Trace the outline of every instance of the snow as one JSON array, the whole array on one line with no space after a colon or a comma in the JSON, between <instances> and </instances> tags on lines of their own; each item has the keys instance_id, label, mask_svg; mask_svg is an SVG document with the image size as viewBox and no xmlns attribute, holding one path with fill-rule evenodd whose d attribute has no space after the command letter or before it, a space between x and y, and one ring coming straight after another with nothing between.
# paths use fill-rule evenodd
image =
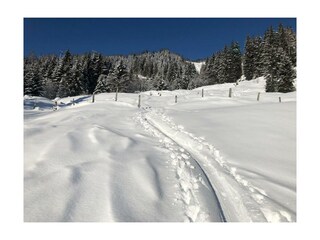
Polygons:
<instances>
[{"instance_id":1,"label":"snow","mask_svg":"<svg viewBox=\"0 0 320 240\"><path fill-rule=\"evenodd\" d=\"M195 67L197 72L200 74L200 71L203 65L205 65L205 61L201 62L192 62L190 63L194 64Z\"/></svg>"},{"instance_id":2,"label":"snow","mask_svg":"<svg viewBox=\"0 0 320 240\"><path fill-rule=\"evenodd\" d=\"M148 78L142 75L138 74L138 78L144 80L145 80L147 79Z\"/></svg>"},{"instance_id":3,"label":"snow","mask_svg":"<svg viewBox=\"0 0 320 240\"><path fill-rule=\"evenodd\" d=\"M241 81L239 85L229 84L206 86L192 90L161 91L161 96L147 92L141 93L141 108L138 108L138 94L118 93L118 102L114 102L114 93L97 94L93 104L90 96L77 96L60 99L57 110L53 111L54 102L45 98L24 96L24 220L28 222L70 221L171 222L236 221L245 222L296 222L296 93L265 93L264 89L265 81L262 77L251 81ZM204 89L204 98L200 97L202 88ZM227 97L232 87L232 97ZM260 101L256 100L260 91ZM178 95L178 102L173 98Z\"/></svg>"}]
</instances>

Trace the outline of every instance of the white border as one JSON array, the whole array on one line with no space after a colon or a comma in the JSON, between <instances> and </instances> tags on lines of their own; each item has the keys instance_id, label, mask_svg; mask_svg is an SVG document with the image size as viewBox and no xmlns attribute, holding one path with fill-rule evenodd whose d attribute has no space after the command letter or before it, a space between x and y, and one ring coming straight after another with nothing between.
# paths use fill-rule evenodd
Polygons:
<instances>
[{"instance_id":1,"label":"white border","mask_svg":"<svg viewBox=\"0 0 320 240\"><path fill-rule=\"evenodd\" d=\"M117 1L76 1L57 0L53 1L1 1L1 38L0 77L2 85L1 92L1 188L2 193L0 207L1 225L0 238L5 239L130 239L218 239L298 239L311 237L316 240L319 235L317 228L319 209L319 182L318 175L320 158L318 153L319 117L319 75L316 71L319 67L319 32L316 1L304 1L299 5L296 0L286 1L273 0L263 1L232 1L228 0L218 1L191 0L177 1L168 0L156 1L127 0ZM217 224L208 223L202 224L190 224L134 223L130 224L120 223L23 223L23 125L22 102L22 68L23 46L23 17L297 17L298 47L298 186L298 203L297 216L298 222L293 224L245 224L239 223Z\"/></svg>"}]
</instances>

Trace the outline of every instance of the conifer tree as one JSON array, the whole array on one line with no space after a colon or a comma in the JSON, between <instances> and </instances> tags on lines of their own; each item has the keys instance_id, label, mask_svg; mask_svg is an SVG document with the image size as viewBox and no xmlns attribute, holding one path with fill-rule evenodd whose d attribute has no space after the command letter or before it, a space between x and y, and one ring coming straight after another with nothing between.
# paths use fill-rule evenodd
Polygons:
<instances>
[{"instance_id":1,"label":"conifer tree","mask_svg":"<svg viewBox=\"0 0 320 240\"><path fill-rule=\"evenodd\" d=\"M239 44L236 42L232 42L230 48L230 58L231 60L229 64L230 64L229 77L229 82L235 82L241 77L242 73L241 67L242 59L240 48Z\"/></svg>"},{"instance_id":2,"label":"conifer tree","mask_svg":"<svg viewBox=\"0 0 320 240\"><path fill-rule=\"evenodd\" d=\"M96 89L95 87L94 93L98 93L109 92L110 90L110 89L107 84L107 75L103 74L101 74L98 79L97 82Z\"/></svg>"},{"instance_id":3,"label":"conifer tree","mask_svg":"<svg viewBox=\"0 0 320 240\"><path fill-rule=\"evenodd\" d=\"M102 67L103 63L102 55L95 52L93 52L88 60L86 80L87 87L86 88L89 94L91 94L94 92L97 82L98 78L100 75L102 71Z\"/></svg>"},{"instance_id":4,"label":"conifer tree","mask_svg":"<svg viewBox=\"0 0 320 240\"><path fill-rule=\"evenodd\" d=\"M264 40L262 52L263 66L263 73L265 76L270 75L271 79L272 77L272 80L275 75L275 70L276 68L274 58L275 53L276 55L276 50L274 44L274 35L272 27L270 27L266 32L264 36Z\"/></svg>"},{"instance_id":5,"label":"conifer tree","mask_svg":"<svg viewBox=\"0 0 320 240\"><path fill-rule=\"evenodd\" d=\"M252 39L248 36L247 36L245 44L245 51L243 60L243 64L244 74L247 80L249 80L253 79L254 74L255 70L255 62L254 64L255 52L254 45Z\"/></svg>"},{"instance_id":6,"label":"conifer tree","mask_svg":"<svg viewBox=\"0 0 320 240\"><path fill-rule=\"evenodd\" d=\"M57 61L57 57L54 55L50 55L52 56L43 57L43 60L40 72L41 72L42 95L43 96L47 98L52 99L56 97L56 91L55 86L53 82L53 74L56 67Z\"/></svg>"},{"instance_id":7,"label":"conifer tree","mask_svg":"<svg viewBox=\"0 0 320 240\"><path fill-rule=\"evenodd\" d=\"M69 89L71 81L72 81L71 76L72 62L72 58L71 54L69 50L67 50L64 55L62 59L62 63L61 68L59 72L60 76L59 86L57 94L57 97L65 97L69 95L70 95L70 93Z\"/></svg>"},{"instance_id":8,"label":"conifer tree","mask_svg":"<svg viewBox=\"0 0 320 240\"><path fill-rule=\"evenodd\" d=\"M255 78L259 77L263 75L263 61L262 56L263 46L263 42L261 37L255 37L253 40L253 67L253 78Z\"/></svg>"},{"instance_id":9,"label":"conifer tree","mask_svg":"<svg viewBox=\"0 0 320 240\"><path fill-rule=\"evenodd\" d=\"M294 76L295 75L292 64L290 58L285 51L285 50L280 47L279 47L277 51L276 62L277 60L277 71L276 75L277 79L277 89L275 89L279 92L285 92L283 93L294 91L295 89L293 82Z\"/></svg>"},{"instance_id":10,"label":"conifer tree","mask_svg":"<svg viewBox=\"0 0 320 240\"><path fill-rule=\"evenodd\" d=\"M285 34L288 46L288 55L290 58L293 66L296 67L296 35L292 29L290 28L286 28L285 30Z\"/></svg>"},{"instance_id":11,"label":"conifer tree","mask_svg":"<svg viewBox=\"0 0 320 240\"><path fill-rule=\"evenodd\" d=\"M24 76L24 94L27 95L37 96L41 96L42 90L42 88L39 72L40 74L38 62L35 61L25 67Z\"/></svg>"},{"instance_id":12,"label":"conifer tree","mask_svg":"<svg viewBox=\"0 0 320 240\"><path fill-rule=\"evenodd\" d=\"M207 59L203 68L200 74L200 78L202 79L204 85L213 84L219 83L218 82L216 68L216 56L213 54L211 57L207 58ZM193 86L198 85L199 85L198 81L199 81L197 78L197 84L195 82L191 84L195 85ZM191 85L189 85L189 90L191 87ZM195 80L196 77L192 78ZM192 80L191 82L193 82Z\"/></svg>"},{"instance_id":13,"label":"conifer tree","mask_svg":"<svg viewBox=\"0 0 320 240\"><path fill-rule=\"evenodd\" d=\"M107 87L111 90L109 91L114 91L118 90L120 92L126 92L127 88L129 84L129 78L128 73L126 67L121 60L110 72L107 77L106 81Z\"/></svg>"},{"instance_id":14,"label":"conifer tree","mask_svg":"<svg viewBox=\"0 0 320 240\"><path fill-rule=\"evenodd\" d=\"M71 71L71 75L70 80L68 87L68 92L70 96L74 96L79 95L83 92L81 81L82 77L81 66L79 60L75 58L73 64L73 65L70 71Z\"/></svg>"},{"instance_id":15,"label":"conifer tree","mask_svg":"<svg viewBox=\"0 0 320 240\"><path fill-rule=\"evenodd\" d=\"M189 84L192 80L193 79L197 76L197 72L195 67L194 64L190 63L188 63L186 67L185 71L182 78L181 79L180 88L183 89L187 89L189 85Z\"/></svg>"}]
</instances>

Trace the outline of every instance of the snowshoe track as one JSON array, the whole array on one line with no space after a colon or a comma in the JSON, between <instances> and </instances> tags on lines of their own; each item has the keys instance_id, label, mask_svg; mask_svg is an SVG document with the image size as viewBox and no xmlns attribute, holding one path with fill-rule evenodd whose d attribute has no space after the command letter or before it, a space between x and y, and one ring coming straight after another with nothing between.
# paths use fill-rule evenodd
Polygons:
<instances>
[{"instance_id":1,"label":"snowshoe track","mask_svg":"<svg viewBox=\"0 0 320 240\"><path fill-rule=\"evenodd\" d=\"M237 168L230 166L221 155L219 150L209 143L202 137L197 137L190 133L184 130L183 126L177 125L159 109L152 109L149 106L140 112L138 118L143 127L153 135L160 139L159 141L164 143L164 147L172 151L171 156L172 164L177 165L177 174L182 192L188 193L182 195L181 199L188 200L184 203L189 203L189 195L185 186L185 181L181 176L183 169L186 168L188 159L192 159L193 164L191 167L198 167L201 171L202 179L202 185L207 187L213 194L216 198L220 209L222 221L239 221L240 218L248 221L269 222L290 222L295 221L295 216L290 210L271 199L265 191L253 185L237 172ZM189 206L186 206L186 213L190 221L201 220L190 216L193 214L188 213ZM171 146L174 145L180 149L180 154L176 154L175 149ZM195 209L192 204L193 212L200 212L200 210ZM240 217L238 219L234 217L235 213ZM239 184L242 191L238 192ZM196 189L192 189L190 192L194 193ZM208 221L205 217L201 221ZM229 212L223 212L224 208ZM198 202L196 206L202 205ZM194 178L192 175L189 180ZM230 178L232 183L230 185Z\"/></svg>"},{"instance_id":2,"label":"snowshoe track","mask_svg":"<svg viewBox=\"0 0 320 240\"><path fill-rule=\"evenodd\" d=\"M214 189L209 179L199 163L197 161L189 152L155 126L146 118L147 111L144 110L139 113L136 119L144 128L148 132L159 139L159 142L162 146L170 151L170 156L167 162L174 168L178 182L177 187L178 189L175 201L180 201L184 204L185 221L190 222L217 221L226 222L226 220L221 205ZM203 193L205 188L205 196L200 196L199 189L202 188L201 193ZM215 202L218 204L211 204ZM212 201L208 201L209 198Z\"/></svg>"}]
</instances>

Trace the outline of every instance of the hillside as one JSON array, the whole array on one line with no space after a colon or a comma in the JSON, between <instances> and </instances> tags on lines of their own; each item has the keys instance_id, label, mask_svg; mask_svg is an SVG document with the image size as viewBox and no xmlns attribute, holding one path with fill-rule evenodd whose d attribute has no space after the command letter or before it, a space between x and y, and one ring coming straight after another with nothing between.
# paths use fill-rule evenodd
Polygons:
<instances>
[{"instance_id":1,"label":"hillside","mask_svg":"<svg viewBox=\"0 0 320 240\"><path fill-rule=\"evenodd\" d=\"M148 91L141 93L141 107L138 108L138 94L128 93L118 93L118 101L114 101L115 93L96 94L94 104L90 94L59 99L57 110L53 112L54 102L45 98L24 96L24 220L28 222L39 221L115 221L126 222L130 221L183 222L224 221L239 222L296 222L296 93L265 93L265 78L259 78L249 81L242 81L237 85L230 83L207 86L190 90L160 91ZM232 97L228 97L230 88L232 88ZM261 92L260 98L257 102L257 92Z\"/></svg>"}]
</instances>

